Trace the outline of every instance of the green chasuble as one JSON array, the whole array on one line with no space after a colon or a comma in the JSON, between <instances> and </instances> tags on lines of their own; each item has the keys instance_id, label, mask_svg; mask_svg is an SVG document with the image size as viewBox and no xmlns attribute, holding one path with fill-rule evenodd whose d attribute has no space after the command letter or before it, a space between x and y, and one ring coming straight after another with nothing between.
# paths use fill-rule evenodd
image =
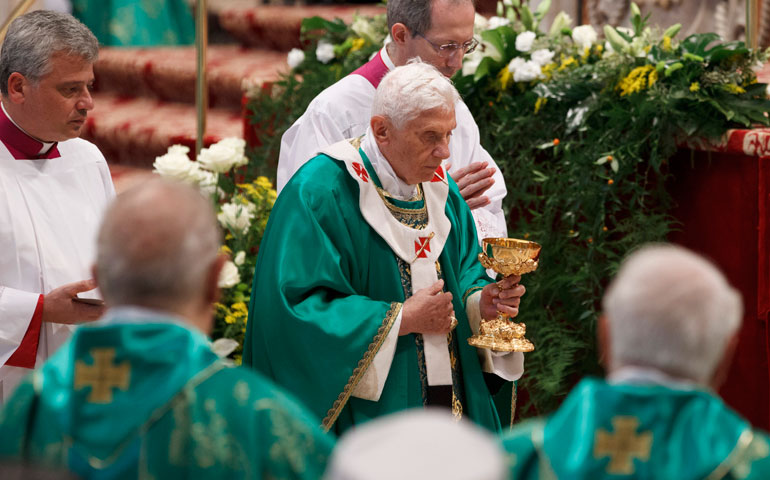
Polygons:
<instances>
[{"instance_id":1,"label":"green chasuble","mask_svg":"<svg viewBox=\"0 0 770 480\"><path fill-rule=\"evenodd\" d=\"M38 370L28 377L11 398L0 415L0 458L11 461L25 461L69 470L85 479L318 479L323 471L334 440L318 428L316 419L266 379L246 369L229 367L212 352L207 336L157 315L157 321L125 322L121 317L78 328L68 342Z\"/></svg>"},{"instance_id":2,"label":"green chasuble","mask_svg":"<svg viewBox=\"0 0 770 480\"><path fill-rule=\"evenodd\" d=\"M366 222L359 205L359 181L370 181L380 188L379 178L361 149L351 156L362 157L353 164L361 180L354 178L345 163L322 154L308 161L292 178L275 203L260 249L254 277L243 359L248 364L289 390L323 420L323 427L341 433L353 425L396 411L426 405L427 384L423 335L410 334L398 337L394 356L378 401L362 399L352 395L386 338L406 298L412 294L409 264L396 256L384 239ZM452 370L452 411L456 417L465 417L493 431L501 430L498 415L484 379L476 349L466 343L472 332L466 314L466 298L491 282L477 258L479 251L472 214L448 174L448 197L444 209L451 227L435 266L447 292L451 292L458 326L447 338ZM427 223L426 202L421 192L414 201L398 201L378 189L379 197L400 224L419 229ZM417 191L427 191L424 183Z\"/></svg>"},{"instance_id":3,"label":"green chasuble","mask_svg":"<svg viewBox=\"0 0 770 480\"><path fill-rule=\"evenodd\" d=\"M190 4L185 0L72 0L73 15L86 25L95 35L102 46L149 46L172 45L189 45L193 43L195 35L195 27Z\"/></svg>"},{"instance_id":4,"label":"green chasuble","mask_svg":"<svg viewBox=\"0 0 770 480\"><path fill-rule=\"evenodd\" d=\"M600 479L604 478L665 479L770 479L770 444L765 434L755 430L717 397L705 391L677 389L658 385L609 384L599 379L585 379L576 386L556 413L547 418L522 423L503 438L503 444L510 456L512 479Z\"/></svg>"}]
</instances>

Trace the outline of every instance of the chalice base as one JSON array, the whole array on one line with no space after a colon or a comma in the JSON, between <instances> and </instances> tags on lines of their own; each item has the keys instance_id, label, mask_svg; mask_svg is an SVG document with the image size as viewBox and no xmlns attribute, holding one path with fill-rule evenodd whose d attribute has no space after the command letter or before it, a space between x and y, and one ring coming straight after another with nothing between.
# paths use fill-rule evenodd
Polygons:
<instances>
[{"instance_id":1,"label":"chalice base","mask_svg":"<svg viewBox=\"0 0 770 480\"><path fill-rule=\"evenodd\" d=\"M507 352L530 352L534 350L534 345L527 339L524 336L526 332L526 325L522 323L517 323L510 321L508 316L500 313L497 318L489 321L482 322L479 334L473 336L468 339L468 342L471 346Z\"/></svg>"}]
</instances>

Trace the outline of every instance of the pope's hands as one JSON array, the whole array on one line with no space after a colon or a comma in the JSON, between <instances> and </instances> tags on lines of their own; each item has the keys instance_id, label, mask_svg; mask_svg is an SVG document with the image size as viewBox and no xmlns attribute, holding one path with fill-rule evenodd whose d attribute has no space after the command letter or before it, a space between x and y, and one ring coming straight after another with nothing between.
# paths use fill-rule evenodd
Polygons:
<instances>
[{"instance_id":1,"label":"pope's hands","mask_svg":"<svg viewBox=\"0 0 770 480\"><path fill-rule=\"evenodd\" d=\"M496 181L492 178L495 172L495 168L487 168L489 162L474 162L469 165L451 172L450 175L457 184L461 194L471 210L489 205L490 199L484 194ZM446 167L447 171L452 167L450 162Z\"/></svg>"},{"instance_id":2,"label":"pope's hands","mask_svg":"<svg viewBox=\"0 0 770 480\"><path fill-rule=\"evenodd\" d=\"M100 318L104 312L105 306L87 304L73 301L78 293L93 290L96 286L95 280L85 280L83 281L75 282L61 286L44 295L42 321L51 323L70 324L75 324L91 322Z\"/></svg>"},{"instance_id":3,"label":"pope's hands","mask_svg":"<svg viewBox=\"0 0 770 480\"><path fill-rule=\"evenodd\" d=\"M404 302L402 309L402 314L399 335L405 335L410 333L431 334L446 334L451 330L454 313L451 293L442 291L444 283L442 279L430 286L420 289Z\"/></svg>"},{"instance_id":4,"label":"pope's hands","mask_svg":"<svg viewBox=\"0 0 770 480\"><path fill-rule=\"evenodd\" d=\"M525 286L518 284L522 276L512 275L505 278L498 283L493 283L489 284L482 290L481 294L480 303L481 315L483 319L488 320L496 318L498 310L503 313L507 313L512 317L518 316L520 299L526 291Z\"/></svg>"}]
</instances>

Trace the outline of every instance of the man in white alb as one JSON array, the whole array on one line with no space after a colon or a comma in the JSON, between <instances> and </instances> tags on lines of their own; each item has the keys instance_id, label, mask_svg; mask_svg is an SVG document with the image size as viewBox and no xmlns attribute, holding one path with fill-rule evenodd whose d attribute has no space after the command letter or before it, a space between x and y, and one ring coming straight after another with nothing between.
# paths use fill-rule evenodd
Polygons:
<instances>
[{"instance_id":1,"label":"man in white alb","mask_svg":"<svg viewBox=\"0 0 770 480\"><path fill-rule=\"evenodd\" d=\"M93 102L89 91L94 81L93 66L98 54L98 42L89 30L70 15L41 10L22 15L11 24L0 53L0 89L2 104L0 111L0 263L0 403L7 399L22 377L44 361L69 336L73 324L96 320L102 313L103 307L72 300L78 297L93 297L95 285L90 274L96 234L104 207L115 194L105 159L94 145L78 138Z\"/></svg>"},{"instance_id":2,"label":"man in white alb","mask_svg":"<svg viewBox=\"0 0 770 480\"><path fill-rule=\"evenodd\" d=\"M279 193L294 173L306 162L327 146L342 140L363 135L369 124L375 91L384 74L416 57L432 65L449 78L461 68L463 55L474 50L478 42L473 37L475 10L471 0L389 0L387 5L388 27L392 40L368 63L322 92L311 102L306 111L282 137L277 176L277 186ZM479 130L467 106L460 99L455 107L457 127L454 131L450 145L450 156L444 164L460 189L461 194L471 208L479 238L507 236L506 220L502 208L502 201L506 194L505 180L493 159L480 144Z\"/></svg>"}]
</instances>

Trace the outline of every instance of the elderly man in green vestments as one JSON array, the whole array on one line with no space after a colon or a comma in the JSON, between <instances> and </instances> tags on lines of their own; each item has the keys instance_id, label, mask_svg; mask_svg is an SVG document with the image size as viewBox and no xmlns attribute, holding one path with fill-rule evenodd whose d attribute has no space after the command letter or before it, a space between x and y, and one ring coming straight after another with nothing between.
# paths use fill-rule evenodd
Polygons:
<instances>
[{"instance_id":1,"label":"elderly man in green vestments","mask_svg":"<svg viewBox=\"0 0 770 480\"><path fill-rule=\"evenodd\" d=\"M241 368L232 368L213 353L206 334L212 326L213 304L218 298L217 281L224 259L218 254L219 233L211 205L191 187L155 179L144 186L122 194L107 212L98 237L98 258L94 273L109 309L104 318L80 330L20 386L2 411L0 426L0 460L30 462L68 469L83 478L125 479L148 478L246 478L317 479L322 473L333 441L317 427L318 420L262 376Z\"/></svg>"},{"instance_id":2,"label":"elderly man in green vestments","mask_svg":"<svg viewBox=\"0 0 770 480\"><path fill-rule=\"evenodd\" d=\"M756 430L717 397L715 390L724 378L736 345L742 313L740 296L713 265L694 253L676 246L648 246L626 260L604 298L604 316L600 319L599 342L607 363L607 380L586 379L578 384L555 414L546 419L533 420L516 428L503 439L504 446L509 453L512 479L566 478L575 479L628 478L641 479L770 479L770 443L766 434Z\"/></svg>"},{"instance_id":3,"label":"elderly man in green vestments","mask_svg":"<svg viewBox=\"0 0 770 480\"><path fill-rule=\"evenodd\" d=\"M323 427L340 433L351 426L385 414L416 406L435 405L446 406L448 414L467 418L496 432L501 426L483 372L512 382L522 374L523 354L470 348L467 341L483 319L494 318L498 309L515 316L524 287L516 284L521 277L510 276L497 285L490 280L477 258L480 251L471 212L441 163L449 154L449 139L456 124L454 106L459 97L455 88L434 67L422 62L396 68L383 78L375 95L370 125L365 136L343 141L325 148L292 177L275 204L260 250L254 279L243 361L287 388L323 418Z\"/></svg>"}]
</instances>

